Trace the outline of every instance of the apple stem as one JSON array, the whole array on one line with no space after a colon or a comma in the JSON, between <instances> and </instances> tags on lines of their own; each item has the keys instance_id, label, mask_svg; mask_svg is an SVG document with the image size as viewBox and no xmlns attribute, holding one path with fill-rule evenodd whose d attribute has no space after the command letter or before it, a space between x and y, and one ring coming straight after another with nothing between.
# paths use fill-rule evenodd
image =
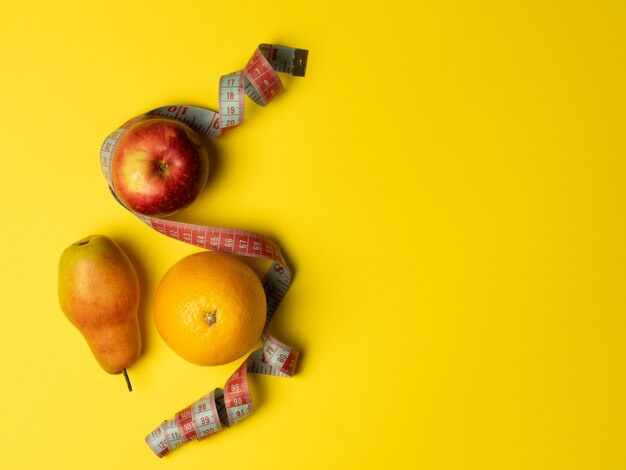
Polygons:
<instances>
[{"instance_id":1,"label":"apple stem","mask_svg":"<svg viewBox=\"0 0 626 470\"><path fill-rule=\"evenodd\" d=\"M123 373L128 389L129 392L132 392L132 386L129 377L125 368L123 369Z\"/></svg>"}]
</instances>

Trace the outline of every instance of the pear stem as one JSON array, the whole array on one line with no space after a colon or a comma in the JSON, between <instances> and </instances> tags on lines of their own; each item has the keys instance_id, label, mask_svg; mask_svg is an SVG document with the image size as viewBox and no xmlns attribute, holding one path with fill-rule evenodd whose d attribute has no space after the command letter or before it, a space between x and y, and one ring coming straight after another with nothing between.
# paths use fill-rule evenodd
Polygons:
<instances>
[{"instance_id":1,"label":"pear stem","mask_svg":"<svg viewBox=\"0 0 626 470\"><path fill-rule=\"evenodd\" d=\"M123 369L123 373L128 389L129 392L132 392L132 386L129 377L125 368Z\"/></svg>"}]
</instances>

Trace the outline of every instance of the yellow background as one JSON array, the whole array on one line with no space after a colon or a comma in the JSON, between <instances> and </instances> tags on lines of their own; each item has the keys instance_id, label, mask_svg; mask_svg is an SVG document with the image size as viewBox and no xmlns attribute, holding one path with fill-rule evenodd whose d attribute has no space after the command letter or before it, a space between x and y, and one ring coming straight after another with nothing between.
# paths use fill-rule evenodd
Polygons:
<instances>
[{"instance_id":1,"label":"yellow background","mask_svg":"<svg viewBox=\"0 0 626 470\"><path fill-rule=\"evenodd\" d=\"M295 2L125 1L89 2L0 0L1 247L0 354L2 363L0 463L1 468L375 468L397 466L431 469L621 469L626 467L626 382L625 109L625 9L621 1L589 1ZM287 91L263 110L249 101L245 124L216 142L220 154L207 188L180 220L258 231L278 241L295 270L294 282L271 327L272 334L303 350L298 375L292 379L252 376L253 396L259 408L249 419L204 441L190 443L159 461L142 440L155 426L226 380L237 364L207 369L180 360L159 338L151 318L151 298L162 275L176 260L199 249L166 238L148 228L112 200L98 165L102 139L126 119L162 104L183 103L216 108L218 76L240 69L262 41L310 49L306 79L283 76ZM142 285L141 319L145 346L141 359L129 371L135 390L128 394L122 378L101 371L80 335L64 317L57 303L57 261L64 247L92 233L104 233L120 243L137 265Z\"/></svg>"}]
</instances>

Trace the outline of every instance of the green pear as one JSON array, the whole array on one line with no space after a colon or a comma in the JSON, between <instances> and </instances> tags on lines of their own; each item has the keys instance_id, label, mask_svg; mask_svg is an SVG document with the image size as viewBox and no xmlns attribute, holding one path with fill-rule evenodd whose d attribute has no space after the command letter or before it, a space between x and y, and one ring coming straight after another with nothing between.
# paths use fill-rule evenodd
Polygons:
<instances>
[{"instance_id":1,"label":"green pear","mask_svg":"<svg viewBox=\"0 0 626 470\"><path fill-rule=\"evenodd\" d=\"M124 373L129 390L132 390L126 371L139 357L141 350L141 339L138 315L138 308L140 296L139 280L135 269L129 258L115 242L103 235L93 235L82 239L66 248L60 257L58 285L59 301L62 310L71 323L82 333L98 363L107 372L113 374Z\"/></svg>"}]
</instances>

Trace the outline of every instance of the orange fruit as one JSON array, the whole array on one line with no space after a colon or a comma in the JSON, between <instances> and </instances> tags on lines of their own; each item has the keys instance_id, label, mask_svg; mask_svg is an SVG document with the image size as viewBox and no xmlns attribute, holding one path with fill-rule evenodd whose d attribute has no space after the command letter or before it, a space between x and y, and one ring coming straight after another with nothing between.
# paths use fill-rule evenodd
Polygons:
<instances>
[{"instance_id":1,"label":"orange fruit","mask_svg":"<svg viewBox=\"0 0 626 470\"><path fill-rule=\"evenodd\" d=\"M249 351L262 334L266 318L266 300L261 281L250 267L233 255L218 252L204 251L186 257L174 264L166 273L158 285L154 299L154 319L158 332L167 345L181 357L195 364L208 366L226 364L239 358Z\"/></svg>"}]
</instances>

